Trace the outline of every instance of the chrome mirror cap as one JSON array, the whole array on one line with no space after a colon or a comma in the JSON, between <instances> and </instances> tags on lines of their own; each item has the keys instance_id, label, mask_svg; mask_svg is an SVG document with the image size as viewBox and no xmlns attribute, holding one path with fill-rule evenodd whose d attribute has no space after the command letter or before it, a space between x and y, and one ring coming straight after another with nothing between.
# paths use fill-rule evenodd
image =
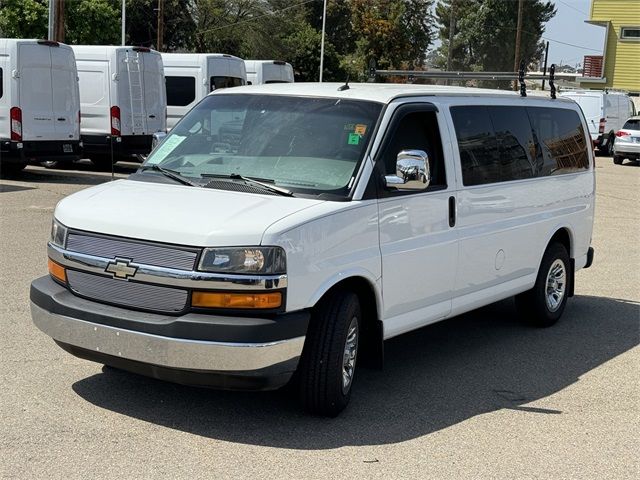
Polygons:
<instances>
[{"instance_id":1,"label":"chrome mirror cap","mask_svg":"<svg viewBox=\"0 0 640 480\"><path fill-rule=\"evenodd\" d=\"M158 132L153 133L152 138L152 150L156 148L157 145L162 142L167 135L167 133L165 132L160 131Z\"/></svg>"},{"instance_id":2,"label":"chrome mirror cap","mask_svg":"<svg viewBox=\"0 0 640 480\"><path fill-rule=\"evenodd\" d=\"M412 191L421 190L426 190L430 183L430 177L429 158L427 152L420 150L403 150L397 155L396 168L396 175L385 175L385 187L393 187L399 190L408 190Z\"/></svg>"}]
</instances>

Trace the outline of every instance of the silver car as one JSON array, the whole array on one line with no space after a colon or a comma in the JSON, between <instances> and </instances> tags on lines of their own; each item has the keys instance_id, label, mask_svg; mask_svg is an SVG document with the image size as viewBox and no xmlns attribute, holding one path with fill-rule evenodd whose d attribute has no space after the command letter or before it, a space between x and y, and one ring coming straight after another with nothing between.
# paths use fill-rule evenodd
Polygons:
<instances>
[{"instance_id":1,"label":"silver car","mask_svg":"<svg viewBox=\"0 0 640 480\"><path fill-rule=\"evenodd\" d=\"M634 116L627 120L622 129L619 130L616 134L613 151L615 164L622 164L623 160L626 158L630 160L640 160L640 116Z\"/></svg>"}]
</instances>

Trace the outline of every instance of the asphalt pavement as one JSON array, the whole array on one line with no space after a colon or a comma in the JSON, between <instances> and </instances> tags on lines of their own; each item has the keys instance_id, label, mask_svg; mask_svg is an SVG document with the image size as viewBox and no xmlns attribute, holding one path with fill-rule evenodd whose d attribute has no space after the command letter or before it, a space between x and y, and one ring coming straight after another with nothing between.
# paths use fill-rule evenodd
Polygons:
<instances>
[{"instance_id":1,"label":"asphalt pavement","mask_svg":"<svg viewBox=\"0 0 640 480\"><path fill-rule=\"evenodd\" d=\"M54 205L67 194L111 179L109 174L92 172L86 164L62 171L30 167L16 177L0 179L0 316L3 331L0 337L0 478L28 479L123 478L358 478L513 479L546 478L623 479L640 477L640 272L640 167L636 164L613 165L611 158L598 157L597 162L597 203L593 245L596 252L594 266L577 274L576 291L558 325L548 329L532 329L520 323L510 300L395 338L386 344L386 363L384 371L359 370L350 407L336 419L308 417L286 391L263 393L234 393L184 387L133 375L72 357L34 327L30 319L28 293L31 280L46 274L46 247ZM124 178L136 168L132 163L117 166L115 178Z\"/></svg>"}]
</instances>

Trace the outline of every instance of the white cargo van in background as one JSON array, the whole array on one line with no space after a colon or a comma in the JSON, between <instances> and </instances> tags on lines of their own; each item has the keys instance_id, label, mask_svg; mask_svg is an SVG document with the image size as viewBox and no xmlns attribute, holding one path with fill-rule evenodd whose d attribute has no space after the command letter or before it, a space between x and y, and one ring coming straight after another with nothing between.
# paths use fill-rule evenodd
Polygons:
<instances>
[{"instance_id":1,"label":"white cargo van in background","mask_svg":"<svg viewBox=\"0 0 640 480\"><path fill-rule=\"evenodd\" d=\"M225 54L199 54L163 53L162 56L166 81L167 106L167 125L170 130L194 105L211 92L218 89L246 85L247 78L244 61L240 58Z\"/></svg>"},{"instance_id":2,"label":"white cargo van in background","mask_svg":"<svg viewBox=\"0 0 640 480\"><path fill-rule=\"evenodd\" d=\"M162 61L159 52L143 47L119 46L73 46L76 58L79 80L82 118L81 133L85 153L98 167L111 168L111 163L135 154L145 154L150 153L153 133L166 131L166 99Z\"/></svg>"},{"instance_id":3,"label":"white cargo van in background","mask_svg":"<svg viewBox=\"0 0 640 480\"><path fill-rule=\"evenodd\" d=\"M586 118L592 140L600 153L607 156L611 153L616 134L623 126L627 119L635 114L635 106L627 93L590 90L578 90L560 93L561 97L570 98L579 104Z\"/></svg>"},{"instance_id":4,"label":"white cargo van in background","mask_svg":"<svg viewBox=\"0 0 640 480\"><path fill-rule=\"evenodd\" d=\"M78 158L80 153L80 107L76 66L73 52L69 46L60 43L41 40L0 39L0 169L5 172L22 170L30 161L51 160L72 160Z\"/></svg>"},{"instance_id":5,"label":"white cargo van in background","mask_svg":"<svg viewBox=\"0 0 640 480\"><path fill-rule=\"evenodd\" d=\"M278 83L294 83L294 75L293 68L290 64L283 61L271 60L245 60L245 65L247 73L247 84L252 85Z\"/></svg>"}]
</instances>

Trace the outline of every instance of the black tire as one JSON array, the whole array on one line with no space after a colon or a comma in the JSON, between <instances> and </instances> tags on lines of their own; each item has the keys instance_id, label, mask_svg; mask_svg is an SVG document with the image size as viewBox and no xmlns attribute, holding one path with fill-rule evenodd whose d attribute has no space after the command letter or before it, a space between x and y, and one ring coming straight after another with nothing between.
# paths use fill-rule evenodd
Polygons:
<instances>
[{"instance_id":1,"label":"black tire","mask_svg":"<svg viewBox=\"0 0 640 480\"><path fill-rule=\"evenodd\" d=\"M59 161L55 160L46 160L48 161L44 161L40 162L41 166L42 166L48 169L55 169L60 168L62 164Z\"/></svg>"},{"instance_id":2,"label":"black tire","mask_svg":"<svg viewBox=\"0 0 640 480\"><path fill-rule=\"evenodd\" d=\"M4 163L0 165L0 173L4 176L11 176L17 174L26 168L26 164L22 163Z\"/></svg>"},{"instance_id":3,"label":"black tire","mask_svg":"<svg viewBox=\"0 0 640 480\"><path fill-rule=\"evenodd\" d=\"M618 165L622 164L624 159L622 156L616 155L615 155L613 159L614 164Z\"/></svg>"},{"instance_id":4,"label":"black tire","mask_svg":"<svg viewBox=\"0 0 640 480\"><path fill-rule=\"evenodd\" d=\"M297 381L300 399L306 410L313 414L332 417L336 416L349 404L357 359L361 328L361 310L357 295L347 291L334 291L322 300L313 313L300 362ZM343 384L343 363L348 333L353 324L355 318L355 348L352 356L353 364L351 379L346 387Z\"/></svg>"},{"instance_id":5,"label":"black tire","mask_svg":"<svg viewBox=\"0 0 640 480\"><path fill-rule=\"evenodd\" d=\"M554 325L559 319L564 311L569 293L569 283L571 280L570 268L571 264L568 252L562 244L558 243L552 243L547 248L543 257L534 287L530 290L516 296L516 305L520 315L526 322L533 326L540 327L548 327ZM559 264L556 262L561 262L564 271L563 292L559 305L554 308L550 307L547 297L547 282L552 268Z\"/></svg>"},{"instance_id":6,"label":"black tire","mask_svg":"<svg viewBox=\"0 0 640 480\"><path fill-rule=\"evenodd\" d=\"M93 155L91 158L91 162L93 163L97 170L102 171L108 171L110 172L117 161L116 157L112 160L110 155Z\"/></svg>"},{"instance_id":7,"label":"black tire","mask_svg":"<svg viewBox=\"0 0 640 480\"><path fill-rule=\"evenodd\" d=\"M605 145L601 147L599 147L600 154L603 156L609 156L612 154L613 148L612 150L613 144L615 139L613 135L610 134L607 141Z\"/></svg>"}]
</instances>

